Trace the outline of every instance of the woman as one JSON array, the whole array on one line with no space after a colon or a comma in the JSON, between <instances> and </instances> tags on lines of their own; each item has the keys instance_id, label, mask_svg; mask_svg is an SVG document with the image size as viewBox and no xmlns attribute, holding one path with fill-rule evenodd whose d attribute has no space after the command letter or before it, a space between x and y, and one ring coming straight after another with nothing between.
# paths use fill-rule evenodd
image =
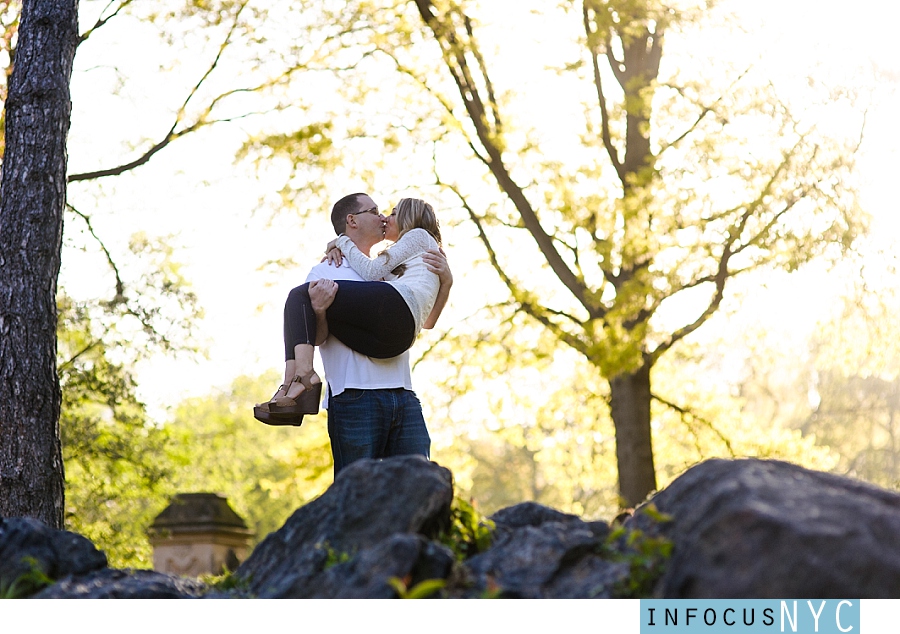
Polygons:
<instances>
[{"instance_id":1,"label":"woman","mask_svg":"<svg viewBox=\"0 0 900 634\"><path fill-rule=\"evenodd\" d=\"M339 236L327 249L337 248L366 282L341 280L337 283L333 301L326 311L329 333L356 352L376 358L394 357L409 349L421 329L433 327L447 294L442 292L440 306L434 307L440 286L439 277L429 269L422 257L427 250L439 248L441 240L439 225L432 206L422 200L407 198L398 203L385 225L385 238L394 241L393 245L374 258L367 258L347 236ZM272 400L254 408L255 417L268 423L273 418L287 419L317 412L323 383L313 369L314 345L317 337L316 318L309 296L309 283L292 290L286 302L284 329L286 363L293 362L295 374L291 382L279 388Z\"/></svg>"}]
</instances>

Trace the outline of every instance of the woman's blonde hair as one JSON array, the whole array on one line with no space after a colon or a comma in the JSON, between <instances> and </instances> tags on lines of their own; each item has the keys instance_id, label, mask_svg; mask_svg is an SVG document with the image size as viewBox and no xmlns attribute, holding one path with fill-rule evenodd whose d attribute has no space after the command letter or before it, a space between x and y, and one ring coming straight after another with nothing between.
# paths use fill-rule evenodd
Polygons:
<instances>
[{"instance_id":1,"label":"woman's blonde hair","mask_svg":"<svg viewBox=\"0 0 900 634\"><path fill-rule=\"evenodd\" d=\"M422 228L429 232L439 245L442 243L439 224L432 206L423 200L411 198L402 198L395 207L397 216L398 238L413 228Z\"/></svg>"}]
</instances>

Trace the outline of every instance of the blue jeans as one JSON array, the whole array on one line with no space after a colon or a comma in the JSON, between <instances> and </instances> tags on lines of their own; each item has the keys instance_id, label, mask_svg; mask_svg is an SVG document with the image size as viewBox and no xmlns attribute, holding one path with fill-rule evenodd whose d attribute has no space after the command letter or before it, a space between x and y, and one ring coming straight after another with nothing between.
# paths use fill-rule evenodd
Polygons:
<instances>
[{"instance_id":1,"label":"blue jeans","mask_svg":"<svg viewBox=\"0 0 900 634\"><path fill-rule=\"evenodd\" d=\"M430 458L430 439L425 423L420 402L414 392L401 388L389 389L348 389L336 396L329 395L328 428L334 462L334 475L352 462L364 458L384 458L394 456L415 454Z\"/></svg>"}]
</instances>

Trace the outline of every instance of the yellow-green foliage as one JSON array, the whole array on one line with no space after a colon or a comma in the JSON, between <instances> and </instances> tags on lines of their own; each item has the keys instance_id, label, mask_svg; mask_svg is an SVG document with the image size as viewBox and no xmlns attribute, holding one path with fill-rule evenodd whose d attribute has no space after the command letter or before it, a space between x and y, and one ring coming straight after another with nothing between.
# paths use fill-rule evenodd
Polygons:
<instances>
[{"instance_id":1,"label":"yellow-green foliage","mask_svg":"<svg viewBox=\"0 0 900 634\"><path fill-rule=\"evenodd\" d=\"M617 527L607 538L603 550L606 557L614 561L623 561L629 564L629 576L614 587L613 594L614 598L646 598L651 596L656 583L664 573L673 548L672 542L665 537L651 535L642 530ZM650 504L642 508L641 512L648 516L656 524L671 522L671 516L658 512L654 505Z\"/></svg>"},{"instance_id":2,"label":"yellow-green foliage","mask_svg":"<svg viewBox=\"0 0 900 634\"><path fill-rule=\"evenodd\" d=\"M129 369L110 360L111 350L93 331L94 324L87 308L62 297L59 303L58 352L60 358L58 369L62 391L60 427L66 482L65 528L85 536L106 552L112 566L145 568L151 566L151 553L145 530L156 513L162 510L171 491L172 464L166 453L171 438L167 430L148 421L143 403L137 399L135 381Z\"/></svg>"},{"instance_id":3,"label":"yellow-green foliage","mask_svg":"<svg viewBox=\"0 0 900 634\"><path fill-rule=\"evenodd\" d=\"M449 526L439 537L439 541L450 548L460 561L488 549L492 540L492 532L495 527L493 522L480 514L471 503L459 497L455 497L451 505Z\"/></svg>"},{"instance_id":4,"label":"yellow-green foliage","mask_svg":"<svg viewBox=\"0 0 900 634\"><path fill-rule=\"evenodd\" d=\"M450 373L440 392L450 403L428 420L435 433L434 459L452 469L458 493L472 498L486 515L528 499L581 516L608 520L618 512L614 426L609 416L606 387L594 368L573 352L514 341L510 336L497 345L489 340L480 347L468 347L465 366ZM715 457L753 457L785 459L813 469L830 470L837 464L835 453L812 437L750 407L725 380L714 356L698 357L695 350L675 350L654 368L654 391L662 400L653 401L653 437L658 486L662 488L696 462ZM485 366L493 370L479 382L473 379ZM454 391L460 379L465 387ZM445 360L454 354L440 354Z\"/></svg>"},{"instance_id":5,"label":"yellow-green foliage","mask_svg":"<svg viewBox=\"0 0 900 634\"><path fill-rule=\"evenodd\" d=\"M226 571L219 575L202 575L197 579L208 586L210 591L214 591L231 593L231 596L241 596L249 590L249 579L235 575L233 571Z\"/></svg>"},{"instance_id":6,"label":"yellow-green foliage","mask_svg":"<svg viewBox=\"0 0 900 634\"><path fill-rule=\"evenodd\" d=\"M335 550L328 542L315 545L317 549L324 550L326 554L326 558L323 566L323 570L326 570L332 567L349 561L353 555L349 552Z\"/></svg>"},{"instance_id":7,"label":"yellow-green foliage","mask_svg":"<svg viewBox=\"0 0 900 634\"><path fill-rule=\"evenodd\" d=\"M255 541L260 541L270 532L279 528L294 510L321 494L332 482L331 456L324 413L305 417L302 427L274 427L265 425L253 419L252 408L254 403L267 400L280 381L274 374L258 378L238 377L229 389L203 397L188 399L177 407L167 427L174 438L172 458L176 465L171 483L176 492L215 492L226 496L230 504L255 533Z\"/></svg>"},{"instance_id":8,"label":"yellow-green foliage","mask_svg":"<svg viewBox=\"0 0 900 634\"><path fill-rule=\"evenodd\" d=\"M229 390L187 400L176 407L171 421L160 427L147 422L139 402L103 403L96 395L76 391L72 381L64 386L64 403L71 402L64 410L62 423L67 481L67 528L87 537L106 553L112 567L152 568L151 549L146 532L156 515L164 509L174 492L214 492L227 496L229 503L255 533L254 544L279 527L295 509L322 493L332 481L331 459L324 414L307 418L302 428L265 426L252 417L252 405L270 395L279 382L274 374L260 378L238 377ZM135 412L133 419L122 414L129 405Z\"/></svg>"},{"instance_id":9,"label":"yellow-green foliage","mask_svg":"<svg viewBox=\"0 0 900 634\"><path fill-rule=\"evenodd\" d=\"M49 577L34 558L30 557L26 557L22 560L29 565L29 570L16 579L9 582L0 583L0 599L12 599L25 598L54 583L54 580Z\"/></svg>"},{"instance_id":10,"label":"yellow-green foliage","mask_svg":"<svg viewBox=\"0 0 900 634\"><path fill-rule=\"evenodd\" d=\"M431 598L442 589L446 586L446 581L442 579L427 579L420 582L411 587L406 586L408 582L396 577L392 577L387 580L389 584L397 593L398 597L402 599L418 599Z\"/></svg>"}]
</instances>

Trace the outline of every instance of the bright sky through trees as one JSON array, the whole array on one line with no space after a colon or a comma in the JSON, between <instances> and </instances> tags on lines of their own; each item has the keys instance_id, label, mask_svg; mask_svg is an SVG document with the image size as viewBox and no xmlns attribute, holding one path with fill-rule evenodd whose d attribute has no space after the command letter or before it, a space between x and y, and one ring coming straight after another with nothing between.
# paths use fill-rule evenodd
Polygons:
<instances>
[{"instance_id":1,"label":"bright sky through trees","mask_svg":"<svg viewBox=\"0 0 900 634\"><path fill-rule=\"evenodd\" d=\"M115 209L93 219L99 234L123 245L134 231L174 236L175 258L185 264L184 275L193 285L207 314L200 333L209 350L209 359L198 363L182 358L157 360L141 365L138 376L142 396L157 415L184 396L204 393L214 386L227 386L236 375L278 368L281 360L281 305L287 289L302 281L330 237L326 214L302 223L285 214L269 226L265 214L250 215L262 195L281 186L282 182L258 183L231 161L244 133L242 123L215 127L172 145L129 176L100 183L104 208ZM847 85L878 97L868 112L864 149L860 162L863 206L875 217L872 248L896 242L900 231L893 191L900 141L900 62L881 26L898 23L900 5L882 0L861 0L850 5L829 0L732 0L724 4L735 11L742 31L710 30L702 42L689 43L696 62L702 64L703 55L721 55L755 64L766 72L789 99L792 82L805 82L808 74L830 85ZM166 127L166 112L148 107L160 98L196 81L199 64L183 59L177 76L159 71L160 57L147 51L162 51L156 36L134 26L116 32L108 46L79 51L73 83L74 117L70 140L71 172L116 162L105 155L138 130L157 130ZM827 309L829 296L819 277L809 274L798 289L796 279L784 285L774 280L770 291L754 295L762 301L810 308L797 322L812 325L819 311ZM464 275L472 252L449 231L447 236L457 284L438 330L472 311L480 281ZM72 294L99 295L108 284L106 277L92 274L104 266L97 253L65 253L60 286ZM515 29L503 23L503 13L524 3L511 1L487 3L497 13L494 33L538 40L531 52L537 59L554 40L554 23L527 21ZM384 206L406 191L402 173L386 179L389 191L371 193ZM366 188L358 181L334 184L331 198ZM790 325L763 308L750 311L749 319L772 319L772 327ZM291 255L298 266L259 270L266 261ZM534 116L556 116L560 110L535 100ZM65 229L73 233L85 229L72 220ZM822 126L842 126L842 120L822 120ZM121 59L114 68L108 59Z\"/></svg>"}]
</instances>

